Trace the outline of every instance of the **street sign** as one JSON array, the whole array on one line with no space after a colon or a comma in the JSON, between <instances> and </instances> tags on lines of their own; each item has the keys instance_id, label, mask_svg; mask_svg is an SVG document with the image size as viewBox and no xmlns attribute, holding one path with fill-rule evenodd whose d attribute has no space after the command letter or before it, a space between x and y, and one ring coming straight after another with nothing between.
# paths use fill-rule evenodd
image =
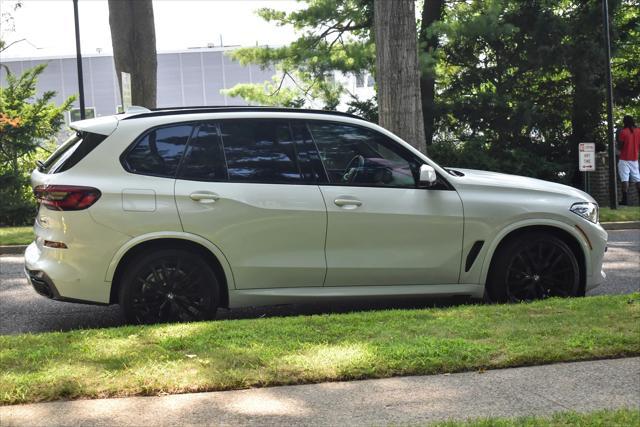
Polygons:
<instances>
[{"instance_id":1,"label":"street sign","mask_svg":"<svg viewBox=\"0 0 640 427\"><path fill-rule=\"evenodd\" d=\"M584 172L595 171L596 166L595 143L579 143L579 170Z\"/></svg>"},{"instance_id":2,"label":"street sign","mask_svg":"<svg viewBox=\"0 0 640 427\"><path fill-rule=\"evenodd\" d=\"M132 106L131 85L131 77L129 73L123 72L121 73L122 79L121 77L122 83L122 101L123 111L125 112Z\"/></svg>"}]
</instances>

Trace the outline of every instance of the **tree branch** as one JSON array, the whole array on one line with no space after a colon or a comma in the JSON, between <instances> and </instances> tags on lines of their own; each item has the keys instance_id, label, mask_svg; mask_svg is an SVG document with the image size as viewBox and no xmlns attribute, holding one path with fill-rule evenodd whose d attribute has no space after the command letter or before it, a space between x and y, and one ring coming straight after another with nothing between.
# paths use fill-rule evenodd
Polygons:
<instances>
[{"instance_id":1,"label":"tree branch","mask_svg":"<svg viewBox=\"0 0 640 427\"><path fill-rule=\"evenodd\" d=\"M21 42L26 41L26 38L22 38L24 39L17 40L10 43L6 45L1 49L0 48L0 53L3 52L13 45L18 43Z\"/></svg>"}]
</instances>

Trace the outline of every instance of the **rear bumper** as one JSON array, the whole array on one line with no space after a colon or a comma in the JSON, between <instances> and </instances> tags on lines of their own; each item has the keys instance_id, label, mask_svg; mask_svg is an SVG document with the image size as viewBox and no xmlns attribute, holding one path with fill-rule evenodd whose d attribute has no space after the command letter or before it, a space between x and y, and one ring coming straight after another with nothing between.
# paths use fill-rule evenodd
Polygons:
<instances>
[{"instance_id":1,"label":"rear bumper","mask_svg":"<svg viewBox=\"0 0 640 427\"><path fill-rule=\"evenodd\" d=\"M38 294L47 298L58 301L97 305L108 305L102 303L84 300L65 297L61 296L52 280L45 272L36 270L30 270L25 267L24 271L28 281Z\"/></svg>"},{"instance_id":2,"label":"rear bumper","mask_svg":"<svg viewBox=\"0 0 640 427\"><path fill-rule=\"evenodd\" d=\"M90 304L109 304L110 283L104 283L104 269L82 268L82 263L88 264L86 260L72 249L58 249L41 247L34 242L27 247L25 254L25 273L29 282L39 294L54 300L85 303Z\"/></svg>"},{"instance_id":3,"label":"rear bumper","mask_svg":"<svg viewBox=\"0 0 640 427\"><path fill-rule=\"evenodd\" d=\"M44 272L35 270L30 270L25 267L24 271L27 279L37 293L45 297L52 299L59 299L60 296L55 286L49 277Z\"/></svg>"}]
</instances>

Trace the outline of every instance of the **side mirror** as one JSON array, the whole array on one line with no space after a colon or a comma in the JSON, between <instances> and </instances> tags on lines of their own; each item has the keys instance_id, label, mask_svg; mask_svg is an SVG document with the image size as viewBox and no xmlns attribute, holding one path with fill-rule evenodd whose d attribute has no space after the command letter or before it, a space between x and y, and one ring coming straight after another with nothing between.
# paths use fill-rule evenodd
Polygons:
<instances>
[{"instance_id":1,"label":"side mirror","mask_svg":"<svg viewBox=\"0 0 640 427\"><path fill-rule=\"evenodd\" d=\"M425 187L431 187L436 184L437 180L437 175L435 169L431 166L426 164L420 165L419 176L419 186L424 188Z\"/></svg>"}]
</instances>

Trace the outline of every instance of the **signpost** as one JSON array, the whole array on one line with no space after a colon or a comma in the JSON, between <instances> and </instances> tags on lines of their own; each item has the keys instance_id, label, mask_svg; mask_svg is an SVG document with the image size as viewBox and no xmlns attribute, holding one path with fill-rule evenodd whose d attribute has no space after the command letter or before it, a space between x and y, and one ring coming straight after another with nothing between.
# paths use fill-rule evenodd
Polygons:
<instances>
[{"instance_id":1,"label":"signpost","mask_svg":"<svg viewBox=\"0 0 640 427\"><path fill-rule=\"evenodd\" d=\"M584 173L584 191L588 193L589 187L588 172L592 172L596 170L596 162L595 143L579 143L579 170Z\"/></svg>"},{"instance_id":2,"label":"signpost","mask_svg":"<svg viewBox=\"0 0 640 427\"><path fill-rule=\"evenodd\" d=\"M123 72L121 73L122 89L122 104L123 112L127 112L128 109L132 106L131 85L131 77L130 73Z\"/></svg>"}]
</instances>

